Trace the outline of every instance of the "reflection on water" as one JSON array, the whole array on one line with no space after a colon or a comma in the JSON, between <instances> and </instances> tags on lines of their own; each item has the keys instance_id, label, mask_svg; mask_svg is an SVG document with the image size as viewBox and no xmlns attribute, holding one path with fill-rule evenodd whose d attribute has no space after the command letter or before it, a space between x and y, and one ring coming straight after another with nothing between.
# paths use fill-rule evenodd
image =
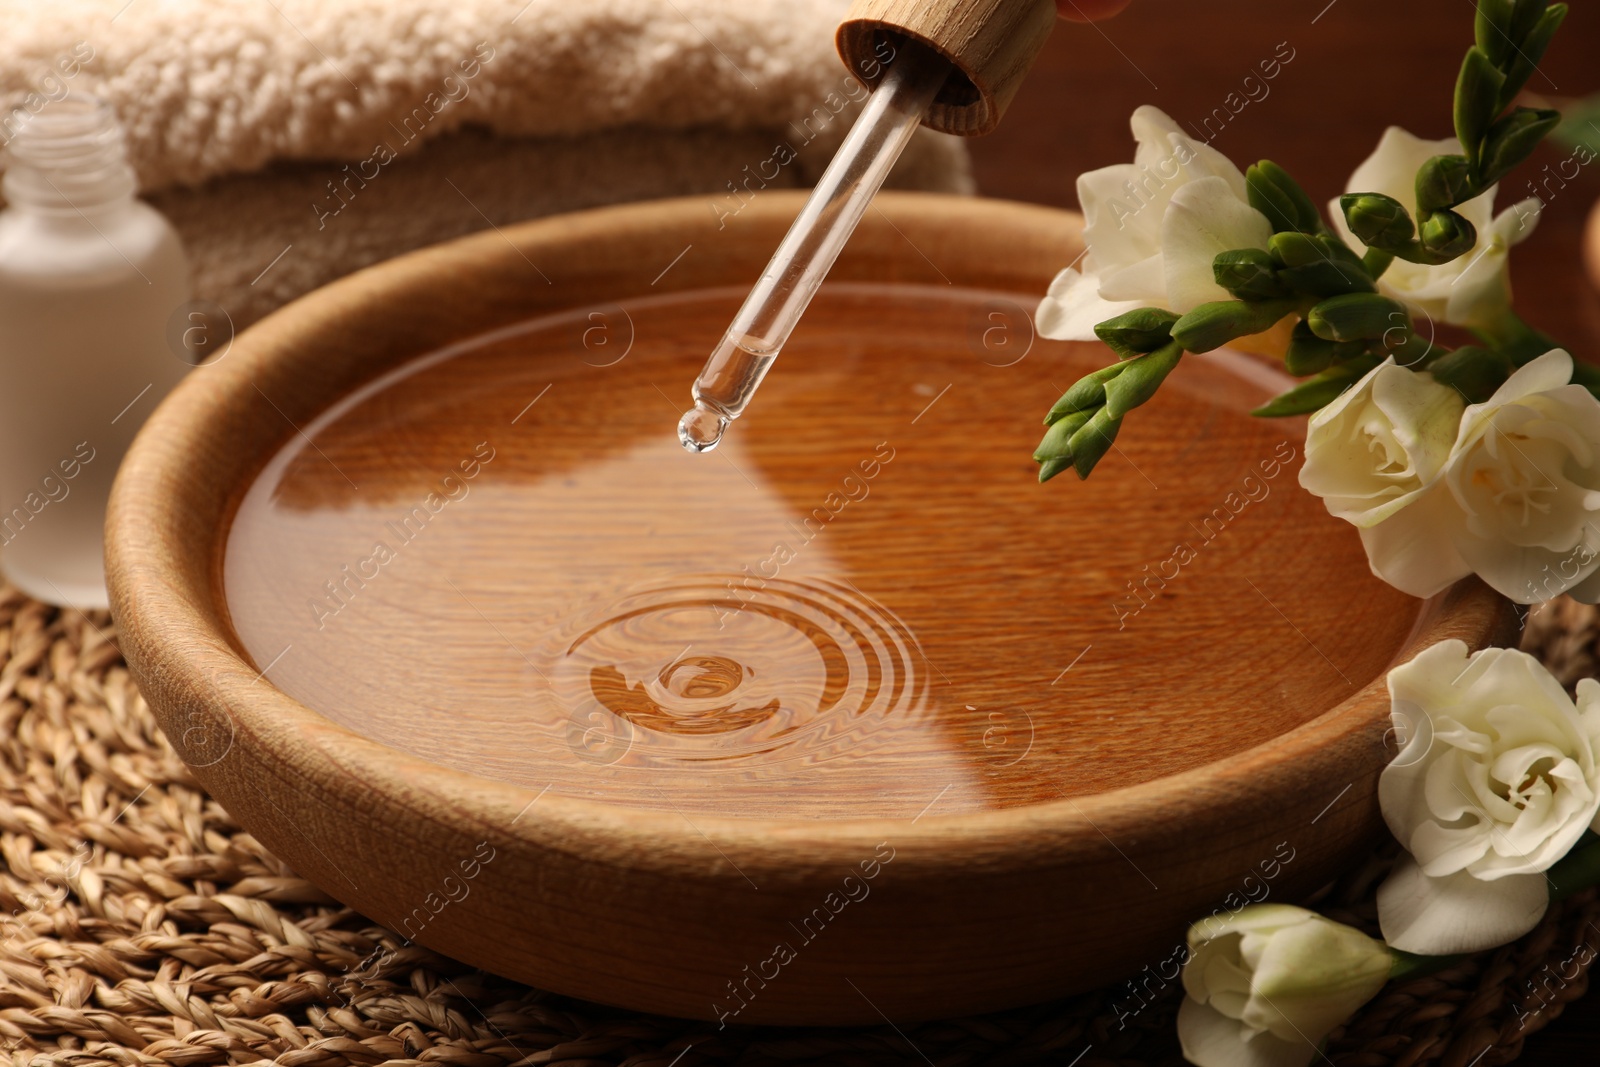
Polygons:
<instances>
[{"instance_id":1,"label":"reflection on water","mask_svg":"<svg viewBox=\"0 0 1600 1067\"><path fill-rule=\"evenodd\" d=\"M688 762L738 763L749 766L822 762L885 744L891 730L927 730L927 683L918 670L915 640L887 610L844 585L773 580L752 588L734 579L709 577L646 589L609 606L600 619L580 618L565 628L557 652L542 657L556 698L582 728L586 748L601 740L613 760L648 765Z\"/></svg>"}]
</instances>

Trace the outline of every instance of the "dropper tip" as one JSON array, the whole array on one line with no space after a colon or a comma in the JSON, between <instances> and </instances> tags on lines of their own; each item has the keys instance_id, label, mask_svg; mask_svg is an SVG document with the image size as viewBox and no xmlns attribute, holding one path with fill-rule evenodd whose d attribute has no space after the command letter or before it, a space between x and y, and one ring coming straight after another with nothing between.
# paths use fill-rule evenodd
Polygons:
<instances>
[{"instance_id":1,"label":"dropper tip","mask_svg":"<svg viewBox=\"0 0 1600 1067\"><path fill-rule=\"evenodd\" d=\"M678 426L678 436L684 448L691 453L702 453L711 451L717 446L730 421L697 399L695 406L684 414Z\"/></svg>"}]
</instances>

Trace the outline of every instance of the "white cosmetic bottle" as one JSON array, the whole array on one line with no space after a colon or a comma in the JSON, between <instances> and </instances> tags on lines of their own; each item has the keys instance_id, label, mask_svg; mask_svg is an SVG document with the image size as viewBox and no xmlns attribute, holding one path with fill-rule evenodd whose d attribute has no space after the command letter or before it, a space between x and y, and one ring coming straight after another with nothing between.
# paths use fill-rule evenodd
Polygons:
<instances>
[{"instance_id":1,"label":"white cosmetic bottle","mask_svg":"<svg viewBox=\"0 0 1600 1067\"><path fill-rule=\"evenodd\" d=\"M126 160L122 130L110 108L93 97L73 93L9 124L3 189L8 206L0 215L0 569L15 586L38 600L81 608L106 607L102 530L107 499L115 471L140 424L189 368L182 347L168 343L168 321L190 299L188 263L176 233L163 216L135 198L136 180Z\"/></svg>"}]
</instances>

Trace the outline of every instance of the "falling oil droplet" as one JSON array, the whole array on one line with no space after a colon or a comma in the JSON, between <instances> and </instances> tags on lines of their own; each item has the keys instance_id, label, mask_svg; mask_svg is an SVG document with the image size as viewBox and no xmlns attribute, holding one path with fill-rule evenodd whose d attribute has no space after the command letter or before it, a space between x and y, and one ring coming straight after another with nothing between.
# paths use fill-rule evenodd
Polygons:
<instances>
[{"instance_id":1,"label":"falling oil droplet","mask_svg":"<svg viewBox=\"0 0 1600 1067\"><path fill-rule=\"evenodd\" d=\"M727 418L719 414L702 401L697 401L694 407L684 414L678 426L679 439L685 449L693 453L702 453L714 450L730 422Z\"/></svg>"}]
</instances>

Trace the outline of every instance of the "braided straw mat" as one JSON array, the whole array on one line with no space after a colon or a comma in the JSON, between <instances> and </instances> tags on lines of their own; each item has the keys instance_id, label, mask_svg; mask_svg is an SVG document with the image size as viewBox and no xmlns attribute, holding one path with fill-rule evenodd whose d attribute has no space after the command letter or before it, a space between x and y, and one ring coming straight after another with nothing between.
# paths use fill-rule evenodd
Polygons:
<instances>
[{"instance_id":1,"label":"braided straw mat","mask_svg":"<svg viewBox=\"0 0 1600 1067\"><path fill-rule=\"evenodd\" d=\"M648 1016L573 1001L479 972L414 945L327 897L272 856L201 790L164 739L127 673L109 616L53 609L0 587L0 904L6 915L0 950L0 1051L16 1067L135 1065L186 1067L271 1060L291 1067L398 1062L487 1067L506 1065L889 1064L1072 1064L1079 1067L1179 1064L1173 1020L1182 989L1154 976L1085 996L980 1018L844 1030L737 1028ZM1385 991L1331 1041L1327 1056L1336 1067L1492 1067L1513 1061L1526 1037L1583 994L1600 942L1600 898L1588 890L1551 909L1542 926L1518 942ZM1559 600L1533 613L1524 642L1567 682L1595 673L1600 627L1595 609ZM1375 931L1374 891L1393 849L1322 892L1315 904L1335 917Z\"/></svg>"}]
</instances>

